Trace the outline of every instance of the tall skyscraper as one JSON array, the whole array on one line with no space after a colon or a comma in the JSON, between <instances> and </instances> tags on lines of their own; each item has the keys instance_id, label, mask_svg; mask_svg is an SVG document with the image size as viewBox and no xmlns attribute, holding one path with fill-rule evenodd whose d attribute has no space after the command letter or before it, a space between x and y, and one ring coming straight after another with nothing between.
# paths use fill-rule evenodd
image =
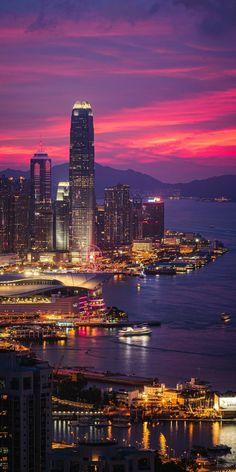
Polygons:
<instances>
[{"instance_id":1,"label":"tall skyscraper","mask_svg":"<svg viewBox=\"0 0 236 472\"><path fill-rule=\"evenodd\" d=\"M29 182L26 178L22 177L17 178L1 176L0 179L0 253L16 253L22 255L26 253L28 249L29 215Z\"/></svg>"},{"instance_id":2,"label":"tall skyscraper","mask_svg":"<svg viewBox=\"0 0 236 472\"><path fill-rule=\"evenodd\" d=\"M104 226L105 222L105 214L104 205L98 205L96 206L95 217L95 228L96 240L96 244L99 249L103 249L105 244Z\"/></svg>"},{"instance_id":3,"label":"tall skyscraper","mask_svg":"<svg viewBox=\"0 0 236 472\"><path fill-rule=\"evenodd\" d=\"M164 238L164 203L159 197L149 198L147 202L143 204L143 224L142 226L143 238L150 238L154 240L158 240L159 241Z\"/></svg>"},{"instance_id":4,"label":"tall skyscraper","mask_svg":"<svg viewBox=\"0 0 236 472\"><path fill-rule=\"evenodd\" d=\"M52 250L53 236L53 217L51 191L51 160L43 150L40 150L35 153L31 160L30 169L30 228L31 250L45 252Z\"/></svg>"},{"instance_id":5,"label":"tall skyscraper","mask_svg":"<svg viewBox=\"0 0 236 472\"><path fill-rule=\"evenodd\" d=\"M140 196L134 196L132 200L132 214L131 218L132 234L132 238L133 240L137 240L142 239L142 197Z\"/></svg>"},{"instance_id":6,"label":"tall skyscraper","mask_svg":"<svg viewBox=\"0 0 236 472\"><path fill-rule=\"evenodd\" d=\"M51 446L51 436L52 432L51 419L52 370L47 362L38 360L24 353L16 352L11 346L7 347L3 346L0 349L0 462L0 470L12 472L48 472L48 456Z\"/></svg>"},{"instance_id":7,"label":"tall skyscraper","mask_svg":"<svg viewBox=\"0 0 236 472\"><path fill-rule=\"evenodd\" d=\"M104 221L105 243L108 248L110 248L123 245L127 245L131 243L131 206L129 190L129 186L120 184L114 187L109 187L105 189L105 197L104 202L105 212Z\"/></svg>"},{"instance_id":8,"label":"tall skyscraper","mask_svg":"<svg viewBox=\"0 0 236 472\"><path fill-rule=\"evenodd\" d=\"M69 248L69 182L59 182L57 190L56 200L54 204L54 250L67 251Z\"/></svg>"},{"instance_id":9,"label":"tall skyscraper","mask_svg":"<svg viewBox=\"0 0 236 472\"><path fill-rule=\"evenodd\" d=\"M89 255L90 249L94 243L95 196L94 185L95 185L94 168L94 139L93 116L91 105L86 101L76 101L73 107L71 119L70 140L70 157L69 172L70 194L70 249L73 258L73 253L79 253L82 260L87 260Z\"/></svg>"}]
</instances>

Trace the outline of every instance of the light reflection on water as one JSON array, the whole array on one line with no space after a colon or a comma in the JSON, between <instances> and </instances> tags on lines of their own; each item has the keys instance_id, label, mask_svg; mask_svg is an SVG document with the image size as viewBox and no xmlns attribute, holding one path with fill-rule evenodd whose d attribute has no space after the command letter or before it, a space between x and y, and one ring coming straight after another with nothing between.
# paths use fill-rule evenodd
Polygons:
<instances>
[{"instance_id":1,"label":"light reflection on water","mask_svg":"<svg viewBox=\"0 0 236 472\"><path fill-rule=\"evenodd\" d=\"M201 269L188 274L174 277L148 277L139 280L141 290L137 290L137 278L126 279L117 276L111 283L104 286L104 296L108 306L114 305L127 311L131 320L144 321L160 319L163 325L159 328L153 328L152 336L140 339L129 339L121 340L116 336L117 331L92 328L79 329L69 337L65 347L49 346L44 349L37 347L38 353L56 366L64 354L63 364L70 366L83 366L103 371L107 370L130 374L134 373L141 376L157 377L169 386L174 386L177 381L198 375L212 384L213 388L221 391L236 390L235 366L236 362L236 293L235 289L236 279L236 233L235 222L236 204L218 204L189 201L179 202L166 202L166 226L171 229L199 232L210 239L221 239L230 249L229 253ZM133 425L130 431L116 431L111 427L105 433L134 444L141 444L144 439L153 448L160 447L160 434L164 435L169 446L179 452L189 449L192 444L214 445L221 443L231 445L233 453L228 460L236 462L236 429L234 423L218 423L166 422L155 426L145 425L145 436L142 425ZM232 314L232 321L226 326L220 322L219 315L226 310ZM69 429L65 429L64 435L71 437ZM54 431L57 437L63 431L58 429Z\"/></svg>"},{"instance_id":2,"label":"light reflection on water","mask_svg":"<svg viewBox=\"0 0 236 472\"><path fill-rule=\"evenodd\" d=\"M65 420L54 420L54 440L68 443L72 443L85 438L96 440L107 438L112 439L117 439L119 444L132 445L139 447L157 449L162 454L174 455L174 453L179 454L191 449L192 445L199 445L210 446L218 444L226 444L232 448L231 453L227 455L226 459L229 464L236 463L236 446L235 423L231 422L214 422L210 423L204 422L168 421L153 425L147 422L132 425L131 428L116 428L111 425L107 427L97 428L92 426L79 428L71 427L69 421Z\"/></svg>"}]
</instances>

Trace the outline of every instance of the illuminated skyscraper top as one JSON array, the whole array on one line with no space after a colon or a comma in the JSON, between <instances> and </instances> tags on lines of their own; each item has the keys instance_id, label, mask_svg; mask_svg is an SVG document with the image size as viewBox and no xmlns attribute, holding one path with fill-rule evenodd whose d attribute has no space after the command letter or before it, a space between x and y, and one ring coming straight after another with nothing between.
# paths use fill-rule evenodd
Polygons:
<instances>
[{"instance_id":1,"label":"illuminated skyscraper top","mask_svg":"<svg viewBox=\"0 0 236 472\"><path fill-rule=\"evenodd\" d=\"M69 173L70 195L70 252L79 252L82 259L87 260L90 249L94 242L94 219L95 205L94 182L94 139L93 116L91 105L86 101L76 101L72 110L70 136L70 156Z\"/></svg>"}]
</instances>

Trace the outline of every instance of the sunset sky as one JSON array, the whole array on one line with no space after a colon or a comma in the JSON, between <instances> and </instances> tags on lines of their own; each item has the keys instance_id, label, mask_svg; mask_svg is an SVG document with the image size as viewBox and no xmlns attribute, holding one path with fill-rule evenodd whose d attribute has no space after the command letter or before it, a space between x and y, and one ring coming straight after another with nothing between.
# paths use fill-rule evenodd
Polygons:
<instances>
[{"instance_id":1,"label":"sunset sky","mask_svg":"<svg viewBox=\"0 0 236 472\"><path fill-rule=\"evenodd\" d=\"M171 182L184 181L216 175L236 173L236 0L0 0L0 92L1 114L0 170L10 168L27 169L31 155L36 151L41 138L54 164L67 161L69 153L69 130L71 109L76 100L89 100L94 112L96 161L101 164L124 169L130 168L148 173L162 180Z\"/></svg>"}]
</instances>

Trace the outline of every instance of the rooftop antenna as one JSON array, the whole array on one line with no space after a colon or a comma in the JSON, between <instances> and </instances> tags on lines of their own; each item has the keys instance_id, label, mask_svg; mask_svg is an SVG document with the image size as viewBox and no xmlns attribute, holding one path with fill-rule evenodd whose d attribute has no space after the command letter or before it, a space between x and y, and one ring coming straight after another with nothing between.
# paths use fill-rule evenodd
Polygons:
<instances>
[{"instance_id":1,"label":"rooftop antenna","mask_svg":"<svg viewBox=\"0 0 236 472\"><path fill-rule=\"evenodd\" d=\"M42 153L43 151L43 142L41 134L40 136L39 143L39 147L38 152Z\"/></svg>"}]
</instances>

